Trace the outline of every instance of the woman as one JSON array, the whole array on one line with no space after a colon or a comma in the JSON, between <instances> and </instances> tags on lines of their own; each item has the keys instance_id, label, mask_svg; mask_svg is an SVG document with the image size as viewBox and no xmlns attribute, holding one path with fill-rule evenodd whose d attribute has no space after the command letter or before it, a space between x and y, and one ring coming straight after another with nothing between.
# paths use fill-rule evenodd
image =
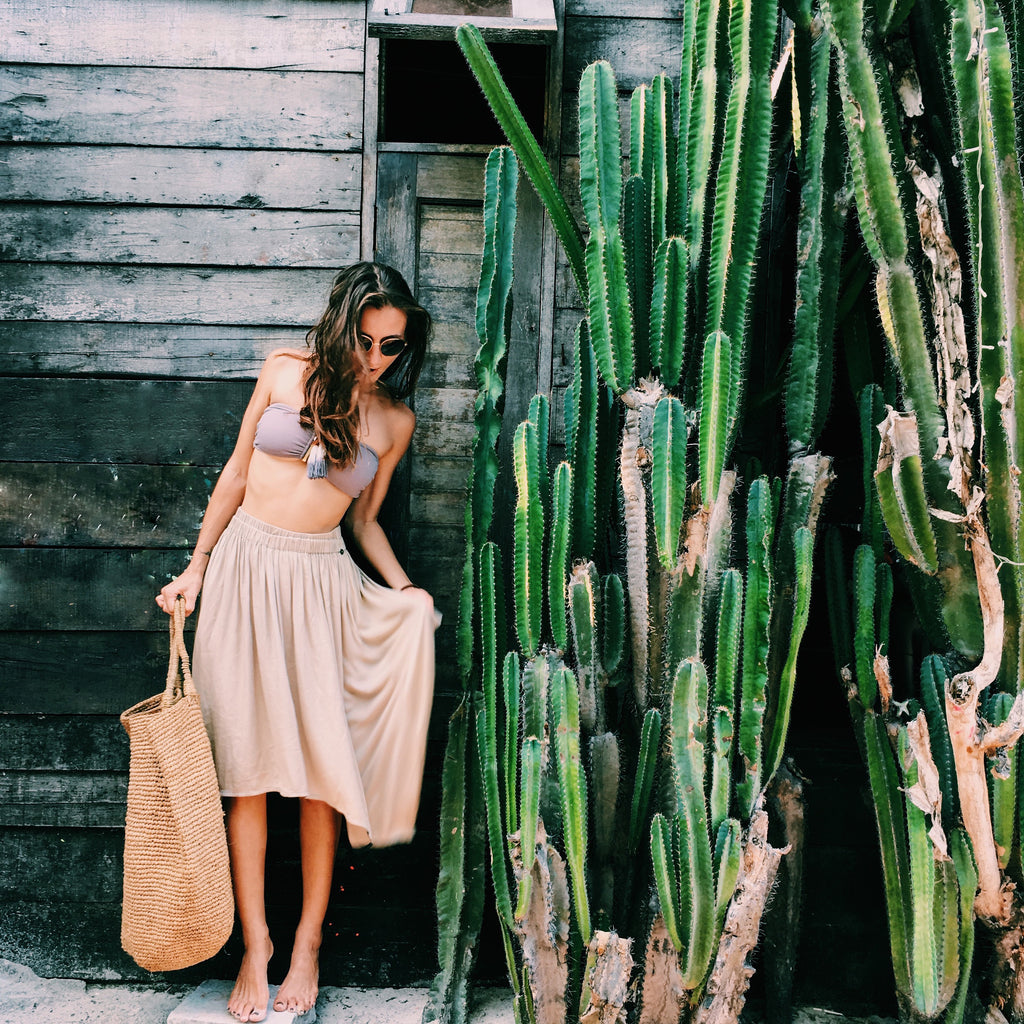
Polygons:
<instances>
[{"instance_id":1,"label":"woman","mask_svg":"<svg viewBox=\"0 0 1024 1024\"><path fill-rule=\"evenodd\" d=\"M268 1005L267 965L273 952L264 907L267 791L299 798L303 896L290 965L273 1007L302 1014L315 1004L318 988L318 955L342 816L353 846L409 841L414 825L433 682L433 601L406 576L376 518L393 473L411 440L416 417L401 400L413 391L432 323L399 274L383 264L359 263L337 274L326 311L307 337L309 351L281 349L268 356L244 415L237 443L213 490L188 569L161 590L155 601L169 614L179 594L191 614L201 588L205 593L194 645L194 672L223 793L235 896L246 951L227 1009L238 1021L263 1021ZM353 541L388 586L382 587L363 575L343 549L338 523L344 518Z\"/></svg>"}]
</instances>

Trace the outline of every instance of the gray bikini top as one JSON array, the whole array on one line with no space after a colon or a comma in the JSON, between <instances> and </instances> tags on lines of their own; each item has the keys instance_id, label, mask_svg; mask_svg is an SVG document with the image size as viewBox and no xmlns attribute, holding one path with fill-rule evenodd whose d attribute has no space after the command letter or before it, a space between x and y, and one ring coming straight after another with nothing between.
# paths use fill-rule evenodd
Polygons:
<instances>
[{"instance_id":1,"label":"gray bikini top","mask_svg":"<svg viewBox=\"0 0 1024 1024\"><path fill-rule=\"evenodd\" d=\"M321 451L316 443L313 431L301 424L299 411L284 403L272 403L263 412L258 422L254 442L255 449L273 456L301 459L310 453L307 463L307 475L311 477L324 477L339 490L355 499L372 480L378 468L379 460L377 452L370 446L360 443L358 456L352 464L342 466L330 461L325 462L311 452Z\"/></svg>"}]
</instances>

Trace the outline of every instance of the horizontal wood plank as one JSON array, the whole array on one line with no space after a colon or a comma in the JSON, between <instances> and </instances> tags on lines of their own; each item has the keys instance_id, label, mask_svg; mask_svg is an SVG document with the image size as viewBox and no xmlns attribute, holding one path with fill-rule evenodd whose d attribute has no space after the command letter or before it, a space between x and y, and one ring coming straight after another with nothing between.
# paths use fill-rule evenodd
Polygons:
<instances>
[{"instance_id":1,"label":"horizontal wood plank","mask_svg":"<svg viewBox=\"0 0 1024 1024\"><path fill-rule=\"evenodd\" d=\"M177 547L188 549L192 546L220 467L71 464L30 462L5 464L0 479L0 547Z\"/></svg>"},{"instance_id":2,"label":"horizontal wood plank","mask_svg":"<svg viewBox=\"0 0 1024 1024\"><path fill-rule=\"evenodd\" d=\"M475 256L478 265L483 248L483 227L481 210L477 208L444 207L434 204L426 204L421 213L419 227L419 242L420 258L429 253L465 254Z\"/></svg>"},{"instance_id":3,"label":"horizontal wood plank","mask_svg":"<svg viewBox=\"0 0 1024 1024\"><path fill-rule=\"evenodd\" d=\"M481 261L479 256L459 253L421 252L418 263L419 277L419 285L421 289L441 289L445 288L467 292L466 301L470 308L475 310L476 292L476 284L479 278Z\"/></svg>"},{"instance_id":4,"label":"horizontal wood plank","mask_svg":"<svg viewBox=\"0 0 1024 1024\"><path fill-rule=\"evenodd\" d=\"M121 711L161 690L167 669L167 626L155 621L154 632L7 632L0 644L0 739L0 763L6 768L37 768L46 766L72 770L102 770L119 766L128 741L116 718ZM51 717L41 724L35 715L73 715L68 719ZM194 617L186 624L186 639L190 648Z\"/></svg>"},{"instance_id":5,"label":"horizontal wood plank","mask_svg":"<svg viewBox=\"0 0 1024 1024\"><path fill-rule=\"evenodd\" d=\"M0 263L0 316L11 319L209 324L308 327L319 316L327 300L334 271L322 269L236 269L108 266Z\"/></svg>"},{"instance_id":6,"label":"horizontal wood plank","mask_svg":"<svg viewBox=\"0 0 1024 1024\"><path fill-rule=\"evenodd\" d=\"M411 486L414 493L424 494L436 491L443 493L466 489L472 464L471 456L424 456L414 459L411 470Z\"/></svg>"},{"instance_id":7,"label":"horizontal wood plank","mask_svg":"<svg viewBox=\"0 0 1024 1024\"><path fill-rule=\"evenodd\" d=\"M5 320L0 321L0 360L6 373L109 376L174 377L193 379L255 379L266 356L278 347L305 348L303 328L264 328L206 325L67 322Z\"/></svg>"},{"instance_id":8,"label":"horizontal wood plank","mask_svg":"<svg viewBox=\"0 0 1024 1024\"><path fill-rule=\"evenodd\" d=\"M135 0L127 5L115 0L92 0L86 5L59 0L0 0L0 20L6 25L5 60L56 64L148 66L363 71L364 4L358 0L250 0L243 4L212 0L192 0L187 5L174 0Z\"/></svg>"},{"instance_id":9,"label":"horizontal wood plank","mask_svg":"<svg viewBox=\"0 0 1024 1024\"><path fill-rule=\"evenodd\" d=\"M170 465L221 466L234 446L241 420L252 389L245 381L157 381L26 378L0 378L0 404L11 422L20 425L17 432L0 433L0 461L35 462L100 462L113 466L123 463Z\"/></svg>"},{"instance_id":10,"label":"horizontal wood plank","mask_svg":"<svg viewBox=\"0 0 1024 1024\"><path fill-rule=\"evenodd\" d=\"M418 388L416 395L416 409L418 419L423 423L441 421L467 423L472 421L476 389L451 387L429 388Z\"/></svg>"},{"instance_id":11,"label":"horizontal wood plank","mask_svg":"<svg viewBox=\"0 0 1024 1024\"><path fill-rule=\"evenodd\" d=\"M335 267L356 261L359 255L359 214L354 212L325 213L321 212L118 206L18 204L0 204L0 260L73 263L213 265L239 267Z\"/></svg>"},{"instance_id":12,"label":"horizontal wood plank","mask_svg":"<svg viewBox=\"0 0 1024 1024\"><path fill-rule=\"evenodd\" d=\"M671 19L683 18L686 0L631 0L629 10L632 18ZM566 0L565 15L573 17L616 17L621 18L623 11L621 0Z\"/></svg>"},{"instance_id":13,"label":"horizontal wood plank","mask_svg":"<svg viewBox=\"0 0 1024 1024\"><path fill-rule=\"evenodd\" d=\"M460 201L479 204L482 210L484 187L484 172L486 156L452 154L448 155L433 155L419 159L417 166L417 198L421 203L429 204L431 200Z\"/></svg>"},{"instance_id":14,"label":"horizontal wood plank","mask_svg":"<svg viewBox=\"0 0 1024 1024\"><path fill-rule=\"evenodd\" d=\"M11 200L27 201L282 209L359 210L361 193L361 158L359 154L303 151L188 149L167 147L10 145L0 166L0 194Z\"/></svg>"},{"instance_id":15,"label":"horizontal wood plank","mask_svg":"<svg viewBox=\"0 0 1024 1024\"><path fill-rule=\"evenodd\" d=\"M0 827L124 828L128 776L127 769L119 772L73 772L51 771L25 772L0 771Z\"/></svg>"},{"instance_id":16,"label":"horizontal wood plank","mask_svg":"<svg viewBox=\"0 0 1024 1024\"><path fill-rule=\"evenodd\" d=\"M186 567L189 556L182 550L32 549L0 550L0 569L4 582L3 602L0 606L0 630L34 631L57 630L113 631L118 630L166 630L166 616L153 601L160 588Z\"/></svg>"},{"instance_id":17,"label":"horizontal wood plank","mask_svg":"<svg viewBox=\"0 0 1024 1024\"><path fill-rule=\"evenodd\" d=\"M101 68L20 64L0 67L0 141L155 146L172 146L353 151L360 149L362 134L362 74L141 68Z\"/></svg>"},{"instance_id":18,"label":"horizontal wood plank","mask_svg":"<svg viewBox=\"0 0 1024 1024\"><path fill-rule=\"evenodd\" d=\"M567 16L565 20L565 34L564 81L570 89L578 81L585 67L594 60L605 59L613 66L619 90L630 90L640 83L649 81L658 73L666 73L673 82L678 83L683 24L681 20L650 19L634 16L631 11L629 17L599 18Z\"/></svg>"}]
</instances>

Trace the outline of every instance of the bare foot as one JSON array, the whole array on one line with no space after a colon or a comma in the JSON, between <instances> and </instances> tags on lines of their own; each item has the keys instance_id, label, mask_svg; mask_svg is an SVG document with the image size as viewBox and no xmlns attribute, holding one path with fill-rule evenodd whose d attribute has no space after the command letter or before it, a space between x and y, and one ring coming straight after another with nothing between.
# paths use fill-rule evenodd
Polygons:
<instances>
[{"instance_id":1,"label":"bare foot","mask_svg":"<svg viewBox=\"0 0 1024 1024\"><path fill-rule=\"evenodd\" d=\"M267 965L273 953L273 948L268 934L264 940L247 946L241 964L235 985L228 1002L227 1011L239 1021L246 1022L263 1021L266 1017L269 994L267 974Z\"/></svg>"},{"instance_id":2,"label":"bare foot","mask_svg":"<svg viewBox=\"0 0 1024 1024\"><path fill-rule=\"evenodd\" d=\"M318 993L318 984L320 935L313 941L304 940L297 933L292 953L289 970L277 993L273 1006L276 1011L291 1011L301 1016L315 1005Z\"/></svg>"}]
</instances>

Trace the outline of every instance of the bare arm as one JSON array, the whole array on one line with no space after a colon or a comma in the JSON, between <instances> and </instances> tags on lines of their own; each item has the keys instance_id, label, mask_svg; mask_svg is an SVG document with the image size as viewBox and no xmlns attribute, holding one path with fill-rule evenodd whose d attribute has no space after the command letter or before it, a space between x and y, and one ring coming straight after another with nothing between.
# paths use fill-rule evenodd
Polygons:
<instances>
[{"instance_id":1,"label":"bare arm","mask_svg":"<svg viewBox=\"0 0 1024 1024\"><path fill-rule=\"evenodd\" d=\"M269 403L274 360L279 356L274 352L265 362L243 418L236 444L216 483L205 511L196 544L188 566L180 575L162 588L155 600L160 608L170 615L178 594L185 596L187 614L191 614L195 607L212 550L244 498L249 465L252 455L256 426L260 416Z\"/></svg>"},{"instance_id":2,"label":"bare arm","mask_svg":"<svg viewBox=\"0 0 1024 1024\"><path fill-rule=\"evenodd\" d=\"M415 415L404 406L394 411L394 444L381 458L375 478L354 501L345 516L345 521L357 546L390 587L398 590L409 588L411 581L395 555L387 538L377 519L381 505L387 493L394 471L410 444L415 424Z\"/></svg>"}]
</instances>

